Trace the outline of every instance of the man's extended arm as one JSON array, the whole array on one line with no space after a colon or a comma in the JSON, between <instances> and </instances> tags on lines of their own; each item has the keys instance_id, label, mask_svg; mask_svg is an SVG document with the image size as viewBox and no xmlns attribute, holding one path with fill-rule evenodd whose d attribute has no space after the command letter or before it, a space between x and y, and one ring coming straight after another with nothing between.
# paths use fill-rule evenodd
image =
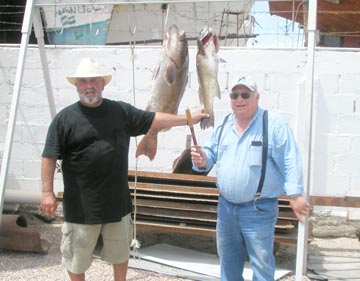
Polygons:
<instances>
[{"instance_id":1,"label":"man's extended arm","mask_svg":"<svg viewBox=\"0 0 360 281\"><path fill-rule=\"evenodd\" d=\"M183 126L187 124L187 119L185 114L183 115L177 115L159 112L156 112L156 114L151 126L151 129L159 129L170 128L176 126ZM193 124L197 124L198 123L204 118L209 118L209 114L204 113L203 114L201 109L199 109L193 112L192 114L192 118Z\"/></svg>"}]
</instances>

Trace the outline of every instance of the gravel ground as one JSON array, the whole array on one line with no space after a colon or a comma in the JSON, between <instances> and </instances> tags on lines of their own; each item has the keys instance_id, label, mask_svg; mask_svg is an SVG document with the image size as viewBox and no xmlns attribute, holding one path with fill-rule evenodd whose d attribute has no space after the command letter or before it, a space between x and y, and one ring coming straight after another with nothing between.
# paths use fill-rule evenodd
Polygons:
<instances>
[{"instance_id":1,"label":"gravel ground","mask_svg":"<svg viewBox=\"0 0 360 281\"><path fill-rule=\"evenodd\" d=\"M61 221L55 221L51 223L44 223L32 218L30 220L29 227L33 227L38 229L42 238L50 242L51 245L47 254L17 252L5 250L0 250L0 280L4 281L27 280L69 280L66 271L61 265L61 254L59 251L59 246L61 238ZM338 254L347 256L352 255L359 255L360 246L357 239L341 238L336 239L316 239L309 245L309 253L320 255L330 251L337 251ZM277 264L278 268L287 269L293 272L295 271L296 249L294 245L290 245L286 246L281 244L276 254ZM148 280L161 281L190 280L188 279L161 274L154 272L129 268L127 280ZM94 259L92 265L86 274L88 280L94 280L98 281L105 280L112 280L112 271L110 265L98 259ZM207 252L214 252L214 241L208 240L204 242L195 241L195 244L204 246L204 243L208 244ZM157 238L163 243L169 243L168 239L172 237L161 236ZM295 279L293 274L281 279L281 281L293 281ZM302 280L310 280L306 276ZM148 238L147 244L151 244ZM359 248L353 251L355 246ZM182 240L190 241L186 238ZM184 246L180 244L175 246ZM179 242L179 238L175 241ZM344 250L344 247L349 250Z\"/></svg>"}]
</instances>

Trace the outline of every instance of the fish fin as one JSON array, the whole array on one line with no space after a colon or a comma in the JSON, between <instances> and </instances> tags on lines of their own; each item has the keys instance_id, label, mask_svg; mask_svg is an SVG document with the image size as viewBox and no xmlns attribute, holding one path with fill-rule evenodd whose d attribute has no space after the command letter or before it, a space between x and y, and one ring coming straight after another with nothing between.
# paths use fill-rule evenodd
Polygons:
<instances>
[{"instance_id":1,"label":"fish fin","mask_svg":"<svg viewBox=\"0 0 360 281\"><path fill-rule=\"evenodd\" d=\"M171 86L175 84L176 80L176 70L173 64L168 64L170 65L167 65L165 73L165 77L164 77L166 82Z\"/></svg>"},{"instance_id":2,"label":"fish fin","mask_svg":"<svg viewBox=\"0 0 360 281\"><path fill-rule=\"evenodd\" d=\"M203 95L201 86L199 86L198 94L201 106L202 104L203 106L204 102Z\"/></svg>"},{"instance_id":3,"label":"fish fin","mask_svg":"<svg viewBox=\"0 0 360 281\"><path fill-rule=\"evenodd\" d=\"M150 130L142 139L138 145L137 148L136 153L136 157L143 155L147 156L150 160L151 161L154 159L157 151L157 133L151 132L153 130Z\"/></svg>"},{"instance_id":4,"label":"fish fin","mask_svg":"<svg viewBox=\"0 0 360 281\"><path fill-rule=\"evenodd\" d=\"M205 118L201 120L200 125L201 129L203 129L203 130L210 127L214 127L214 113L212 109L209 110L212 112L207 112L210 116L209 118Z\"/></svg>"},{"instance_id":5,"label":"fish fin","mask_svg":"<svg viewBox=\"0 0 360 281\"><path fill-rule=\"evenodd\" d=\"M160 71L160 65L158 65L154 68L152 80L155 80L158 75Z\"/></svg>"}]
</instances>

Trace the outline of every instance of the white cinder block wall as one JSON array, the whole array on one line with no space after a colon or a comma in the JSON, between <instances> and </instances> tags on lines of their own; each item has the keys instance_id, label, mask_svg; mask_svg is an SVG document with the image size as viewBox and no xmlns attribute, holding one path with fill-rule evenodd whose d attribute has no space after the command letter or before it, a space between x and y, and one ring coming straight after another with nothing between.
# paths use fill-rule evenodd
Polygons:
<instances>
[{"instance_id":1,"label":"white cinder block wall","mask_svg":"<svg viewBox=\"0 0 360 281\"><path fill-rule=\"evenodd\" d=\"M312 179L311 194L338 196L343 196L347 193L360 193L360 66L357 62L360 58L359 50L320 49L315 52L314 117L313 127L314 133L311 172ZM261 97L259 105L282 114L289 122L294 131L303 155L307 135L305 129L305 87L307 55L306 49L252 49L227 47L220 50L219 80L222 96L220 100L215 98L214 106L216 123L220 123L225 115L230 111L228 92L228 83L238 74L249 74L257 80ZM103 96L112 99L125 101L144 109L150 93L153 67L157 64L160 47L135 47L135 55L133 59L130 47L50 47L46 49L56 107L57 111L78 100L75 88L65 80L65 76L72 74L82 57L90 57L99 61L104 71L113 74L113 79L105 89ZM31 45L27 52L12 152L6 188L40 191L41 187L40 176L40 160L47 130L51 119L38 48ZM171 172L173 160L184 150L189 129L184 125L159 134L158 141L158 150L155 160L151 162L142 155L138 160L137 169L147 171ZM19 46L1 46L0 54L0 152L4 146L19 52ZM200 107L197 91L198 86L195 61L196 55L196 47L190 47L190 57L189 79L185 94L179 108L179 114L183 114L187 106L192 110ZM140 137L132 140L129 156L131 170L136 168L135 149ZM211 132L211 128L202 132L197 124L195 129L199 144L203 144ZM344 212L354 218L359 218L359 212L355 209L347 210L332 208L336 212ZM56 192L63 190L61 174L56 174Z\"/></svg>"}]
</instances>

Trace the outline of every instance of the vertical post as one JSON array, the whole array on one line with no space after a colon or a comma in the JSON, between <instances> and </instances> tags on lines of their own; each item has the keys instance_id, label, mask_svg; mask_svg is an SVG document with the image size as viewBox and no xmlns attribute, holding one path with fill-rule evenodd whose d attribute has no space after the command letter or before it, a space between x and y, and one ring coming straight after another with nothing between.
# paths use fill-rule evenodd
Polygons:
<instances>
[{"instance_id":1,"label":"vertical post","mask_svg":"<svg viewBox=\"0 0 360 281\"><path fill-rule=\"evenodd\" d=\"M3 208L4 203L5 187L7 178L11 152L16 122L16 117L21 88L24 69L27 48L31 32L32 24L31 20L33 11L34 4L34 0L28 0L26 4L23 21L22 30L22 35L19 55L16 74L12 99L8 122L7 130L4 148L4 152L2 161L0 177L0 225L1 223L1 216Z\"/></svg>"},{"instance_id":2,"label":"vertical post","mask_svg":"<svg viewBox=\"0 0 360 281\"><path fill-rule=\"evenodd\" d=\"M48 100L50 110L50 114L52 118L56 115L56 109L55 104L52 87L50 76L45 48L43 28L41 21L40 9L39 7L35 7L34 12L33 22L35 34L36 36L40 54L40 58L42 66L45 82L45 84Z\"/></svg>"},{"instance_id":3,"label":"vertical post","mask_svg":"<svg viewBox=\"0 0 360 281\"><path fill-rule=\"evenodd\" d=\"M316 31L317 9L317 0L309 0L308 5L308 34L306 78L306 95L305 128L305 133L308 137L305 137L305 151L304 164L308 165L304 168L304 189L306 198L309 200L310 185L311 181L312 157L312 149L313 127L312 121L313 117L314 73L314 51L316 43ZM307 262L308 224L308 218L305 218L305 224L299 223L298 232L296 266L296 281L302 281L302 276L306 274Z\"/></svg>"}]
</instances>

